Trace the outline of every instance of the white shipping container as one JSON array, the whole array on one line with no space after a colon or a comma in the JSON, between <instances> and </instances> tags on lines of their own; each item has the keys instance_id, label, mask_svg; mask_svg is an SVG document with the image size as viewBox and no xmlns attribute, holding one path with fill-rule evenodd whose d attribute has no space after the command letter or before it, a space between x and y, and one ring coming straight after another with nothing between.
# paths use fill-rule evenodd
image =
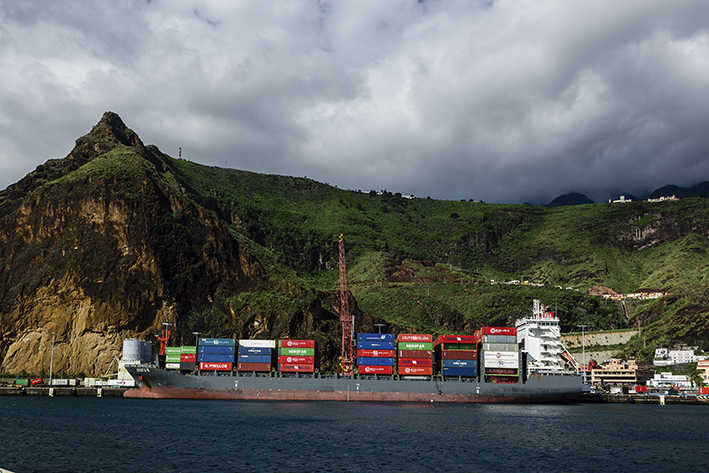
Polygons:
<instances>
[{"instance_id":1,"label":"white shipping container","mask_svg":"<svg viewBox=\"0 0 709 473\"><path fill-rule=\"evenodd\" d=\"M175 369L179 370L180 368L180 363L178 362L176 363L166 363L165 366L166 369Z\"/></svg>"},{"instance_id":2,"label":"white shipping container","mask_svg":"<svg viewBox=\"0 0 709 473\"><path fill-rule=\"evenodd\" d=\"M92 387L96 385L97 379L95 378L84 378L83 384L87 387Z\"/></svg>"},{"instance_id":3,"label":"white shipping container","mask_svg":"<svg viewBox=\"0 0 709 473\"><path fill-rule=\"evenodd\" d=\"M251 348L270 348L275 349L276 345L276 340L239 340L239 346Z\"/></svg>"},{"instance_id":4,"label":"white shipping container","mask_svg":"<svg viewBox=\"0 0 709 473\"><path fill-rule=\"evenodd\" d=\"M484 352L484 368L506 368L519 369L519 354L516 352L488 352Z\"/></svg>"},{"instance_id":5,"label":"white shipping container","mask_svg":"<svg viewBox=\"0 0 709 473\"><path fill-rule=\"evenodd\" d=\"M67 379L52 379L51 385L54 386L68 386L69 384L69 380Z\"/></svg>"},{"instance_id":6,"label":"white shipping container","mask_svg":"<svg viewBox=\"0 0 709 473\"><path fill-rule=\"evenodd\" d=\"M69 386L76 386L77 384L77 380L75 379L70 379L68 380L69 382Z\"/></svg>"},{"instance_id":7,"label":"white shipping container","mask_svg":"<svg viewBox=\"0 0 709 473\"><path fill-rule=\"evenodd\" d=\"M102 382L103 386L126 387L131 387L135 386L135 381L132 379L128 380L122 379L113 379L111 380L106 381Z\"/></svg>"}]
</instances>

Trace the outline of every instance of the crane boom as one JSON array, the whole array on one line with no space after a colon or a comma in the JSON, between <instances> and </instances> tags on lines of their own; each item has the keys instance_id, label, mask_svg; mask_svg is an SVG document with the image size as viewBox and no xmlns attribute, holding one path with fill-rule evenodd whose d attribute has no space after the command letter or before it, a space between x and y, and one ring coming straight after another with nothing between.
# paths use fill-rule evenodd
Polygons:
<instances>
[{"instance_id":1,"label":"crane boom","mask_svg":"<svg viewBox=\"0 0 709 473\"><path fill-rule=\"evenodd\" d=\"M348 298L346 275L346 267L344 238L341 233L338 241L339 253L340 287L340 317L342 329L341 366L343 373L350 374L353 372L354 362L354 315L350 314Z\"/></svg>"}]
</instances>

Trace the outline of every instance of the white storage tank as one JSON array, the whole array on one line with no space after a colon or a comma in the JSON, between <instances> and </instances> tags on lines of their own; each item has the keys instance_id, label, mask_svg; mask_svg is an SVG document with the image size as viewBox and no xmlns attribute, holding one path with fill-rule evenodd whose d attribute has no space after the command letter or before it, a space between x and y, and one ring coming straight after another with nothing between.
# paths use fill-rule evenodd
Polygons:
<instances>
[{"instance_id":1,"label":"white storage tank","mask_svg":"<svg viewBox=\"0 0 709 473\"><path fill-rule=\"evenodd\" d=\"M121 360L128 362L140 362L142 359L144 350L142 346L143 341L134 338L124 339L123 343L122 356Z\"/></svg>"}]
</instances>

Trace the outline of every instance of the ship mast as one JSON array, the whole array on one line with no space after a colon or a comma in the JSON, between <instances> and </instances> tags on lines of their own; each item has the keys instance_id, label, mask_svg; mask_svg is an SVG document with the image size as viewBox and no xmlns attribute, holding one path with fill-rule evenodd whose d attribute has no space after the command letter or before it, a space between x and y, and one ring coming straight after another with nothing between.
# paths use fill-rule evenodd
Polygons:
<instances>
[{"instance_id":1,"label":"ship mast","mask_svg":"<svg viewBox=\"0 0 709 473\"><path fill-rule=\"evenodd\" d=\"M340 317L342 329L341 361L340 363L343 373L347 374L351 374L353 370L354 360L353 339L354 341L354 315L350 314L348 302L348 296L346 276L346 265L344 239L342 233L338 239L339 255L340 285Z\"/></svg>"}]
</instances>

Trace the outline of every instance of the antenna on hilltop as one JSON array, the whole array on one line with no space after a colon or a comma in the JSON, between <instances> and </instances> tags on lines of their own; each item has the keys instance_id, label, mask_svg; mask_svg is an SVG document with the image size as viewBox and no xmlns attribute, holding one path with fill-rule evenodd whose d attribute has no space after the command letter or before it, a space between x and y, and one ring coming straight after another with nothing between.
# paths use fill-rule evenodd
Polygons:
<instances>
[{"instance_id":1,"label":"antenna on hilltop","mask_svg":"<svg viewBox=\"0 0 709 473\"><path fill-rule=\"evenodd\" d=\"M181 159L182 153L182 148L180 145L178 148L178 159Z\"/></svg>"}]
</instances>

